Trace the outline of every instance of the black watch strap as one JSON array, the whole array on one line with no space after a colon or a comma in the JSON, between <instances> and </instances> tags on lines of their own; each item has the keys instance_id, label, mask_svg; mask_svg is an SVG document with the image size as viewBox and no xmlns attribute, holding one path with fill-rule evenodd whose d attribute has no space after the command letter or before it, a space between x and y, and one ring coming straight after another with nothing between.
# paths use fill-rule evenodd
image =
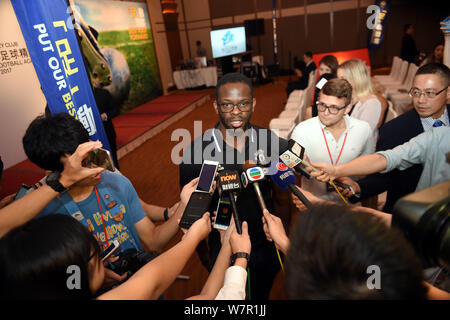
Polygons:
<instances>
[{"instance_id":1,"label":"black watch strap","mask_svg":"<svg viewBox=\"0 0 450 320\"><path fill-rule=\"evenodd\" d=\"M167 221L169 220L168 211L170 210L167 208L165 208L164 213L164 220Z\"/></svg>"},{"instance_id":2,"label":"black watch strap","mask_svg":"<svg viewBox=\"0 0 450 320\"><path fill-rule=\"evenodd\" d=\"M50 186L51 188L57 192L61 193L67 191L67 187L66 189L59 181L61 174L61 173L56 171L49 174L46 179L46 184Z\"/></svg>"},{"instance_id":3,"label":"black watch strap","mask_svg":"<svg viewBox=\"0 0 450 320\"><path fill-rule=\"evenodd\" d=\"M235 262L237 258L243 258L247 259L247 263L249 261L250 255L248 253L244 252L238 252L233 254L232 254L230 258L230 266L234 265L234 261Z\"/></svg>"}]
</instances>

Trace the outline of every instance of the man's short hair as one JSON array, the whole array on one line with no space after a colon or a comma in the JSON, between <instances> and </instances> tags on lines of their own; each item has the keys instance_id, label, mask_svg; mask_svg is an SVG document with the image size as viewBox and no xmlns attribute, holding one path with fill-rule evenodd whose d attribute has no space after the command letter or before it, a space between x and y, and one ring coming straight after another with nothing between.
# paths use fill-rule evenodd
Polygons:
<instances>
[{"instance_id":1,"label":"man's short hair","mask_svg":"<svg viewBox=\"0 0 450 320\"><path fill-rule=\"evenodd\" d=\"M445 87L450 85L450 69L445 65L441 63L428 63L419 68L414 76L430 74L434 74L438 76L441 80L442 85Z\"/></svg>"},{"instance_id":2,"label":"man's short hair","mask_svg":"<svg viewBox=\"0 0 450 320\"><path fill-rule=\"evenodd\" d=\"M307 51L303 54L310 58L312 58L313 55L311 51Z\"/></svg>"},{"instance_id":3,"label":"man's short hair","mask_svg":"<svg viewBox=\"0 0 450 320\"><path fill-rule=\"evenodd\" d=\"M79 144L90 141L88 132L80 122L66 113L59 113L49 117L43 116L39 116L31 122L23 138L23 147L28 158L39 167L47 170L56 171L62 171L64 167L60 160L65 154L73 154L77 148Z\"/></svg>"},{"instance_id":4,"label":"man's short hair","mask_svg":"<svg viewBox=\"0 0 450 320\"><path fill-rule=\"evenodd\" d=\"M201 41L197 40L199 41L196 41L196 45L199 46L201 45Z\"/></svg>"},{"instance_id":5,"label":"man's short hair","mask_svg":"<svg viewBox=\"0 0 450 320\"><path fill-rule=\"evenodd\" d=\"M290 246L287 257L285 280L287 298L292 299L426 299L426 289L423 283L422 268L421 263L411 246L399 230L390 228L379 219L364 212L358 212L346 207L335 205L317 205L302 214L294 228ZM377 283L368 277L376 276L372 269L376 265L380 271L380 287L371 287Z\"/></svg>"},{"instance_id":6,"label":"man's short hair","mask_svg":"<svg viewBox=\"0 0 450 320\"><path fill-rule=\"evenodd\" d=\"M333 78L335 79L328 80L322 88L320 92L328 96L332 96L336 97L340 99L345 99L345 106L346 106L351 103L352 95L352 87L348 81L344 79L338 78Z\"/></svg>"},{"instance_id":7,"label":"man's short hair","mask_svg":"<svg viewBox=\"0 0 450 320\"><path fill-rule=\"evenodd\" d=\"M228 83L243 83L247 85L250 89L252 99L253 97L253 86L251 80L243 74L241 73L233 72L235 73L228 73L226 74L218 80L216 87L216 100L218 101L219 97L218 96L220 87Z\"/></svg>"}]
</instances>

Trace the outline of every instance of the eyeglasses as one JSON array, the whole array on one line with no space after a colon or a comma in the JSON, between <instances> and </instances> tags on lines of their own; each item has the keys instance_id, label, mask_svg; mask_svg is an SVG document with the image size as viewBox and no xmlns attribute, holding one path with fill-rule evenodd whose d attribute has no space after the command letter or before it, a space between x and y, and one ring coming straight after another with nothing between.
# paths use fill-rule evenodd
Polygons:
<instances>
[{"instance_id":1,"label":"eyeglasses","mask_svg":"<svg viewBox=\"0 0 450 320\"><path fill-rule=\"evenodd\" d=\"M425 91L420 90L417 88L412 87L408 93L410 97L415 98L421 98L419 97L423 94L426 98L431 99L435 98L438 95L444 91L448 88L448 86L443 89L437 92L434 91L430 89L431 90L423 90Z\"/></svg>"},{"instance_id":2,"label":"eyeglasses","mask_svg":"<svg viewBox=\"0 0 450 320\"><path fill-rule=\"evenodd\" d=\"M218 105L221 111L226 113L231 112L234 110L234 107L238 107L238 109L242 112L246 112L250 111L252 103L252 101L247 100L243 100L245 101L242 101L235 103L228 102L220 103Z\"/></svg>"},{"instance_id":3,"label":"eyeglasses","mask_svg":"<svg viewBox=\"0 0 450 320\"><path fill-rule=\"evenodd\" d=\"M347 106L341 107L333 105L329 106L321 102L317 101L316 103L319 111L324 113L327 108L329 113L334 115L338 113L341 110L345 109L346 107Z\"/></svg>"}]
</instances>

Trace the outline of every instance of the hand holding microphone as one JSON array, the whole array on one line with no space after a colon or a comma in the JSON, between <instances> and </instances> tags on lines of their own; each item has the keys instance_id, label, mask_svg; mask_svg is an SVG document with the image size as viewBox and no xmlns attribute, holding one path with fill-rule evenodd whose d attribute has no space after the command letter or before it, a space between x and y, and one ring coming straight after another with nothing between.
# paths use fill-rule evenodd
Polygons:
<instances>
[{"instance_id":1,"label":"hand holding microphone","mask_svg":"<svg viewBox=\"0 0 450 320\"><path fill-rule=\"evenodd\" d=\"M284 163L280 162L273 162L269 170L272 173L271 176L272 181L281 189L284 190L290 189L291 192L300 200L304 203L306 207L310 207L311 203L310 202L295 185L296 181L295 175L290 168L285 165Z\"/></svg>"},{"instance_id":2,"label":"hand holding microphone","mask_svg":"<svg viewBox=\"0 0 450 320\"><path fill-rule=\"evenodd\" d=\"M326 201L322 199L303 189L297 186L295 186L296 189L303 194L303 196L307 198L309 202L313 205ZM292 194L292 199L294 204L299 211L304 211L308 209L308 207L294 194Z\"/></svg>"},{"instance_id":3,"label":"hand holding microphone","mask_svg":"<svg viewBox=\"0 0 450 320\"><path fill-rule=\"evenodd\" d=\"M314 162L316 163L311 163L311 167L307 168L308 172L319 181L327 183L327 182L332 181L338 177L338 173L335 166L322 162Z\"/></svg>"},{"instance_id":4,"label":"hand holding microphone","mask_svg":"<svg viewBox=\"0 0 450 320\"><path fill-rule=\"evenodd\" d=\"M237 207L235 198L241 189L241 183L238 172L233 170L225 170L220 172L219 172L217 177L218 181L218 188L220 197L224 193L228 195L232 206L233 216L235 223L237 232L242 235L242 229L239 215Z\"/></svg>"},{"instance_id":5,"label":"hand holding microphone","mask_svg":"<svg viewBox=\"0 0 450 320\"><path fill-rule=\"evenodd\" d=\"M288 236L287 236L282 222L280 218L276 216L271 214L266 208L263 212L262 223L263 221L263 229L266 235L267 240L274 243L277 249L281 250L285 255L289 247L290 242Z\"/></svg>"},{"instance_id":6,"label":"hand holding microphone","mask_svg":"<svg viewBox=\"0 0 450 320\"><path fill-rule=\"evenodd\" d=\"M297 171L302 170L300 164L302 164L306 167L306 171L312 176L318 180L323 182L327 182L335 178L329 175L325 175L325 172L321 169L325 168L326 164L324 163L310 163L308 158L305 154L305 150L303 146L302 146L294 140L290 139L288 143L288 150L281 154L280 159L286 166ZM333 170L327 167L326 170Z\"/></svg>"},{"instance_id":7,"label":"hand holding microphone","mask_svg":"<svg viewBox=\"0 0 450 320\"><path fill-rule=\"evenodd\" d=\"M341 178L337 178L335 182L338 187L339 191L346 197L348 198L361 193L361 188L357 182L352 179L348 177L339 177Z\"/></svg>"}]
</instances>

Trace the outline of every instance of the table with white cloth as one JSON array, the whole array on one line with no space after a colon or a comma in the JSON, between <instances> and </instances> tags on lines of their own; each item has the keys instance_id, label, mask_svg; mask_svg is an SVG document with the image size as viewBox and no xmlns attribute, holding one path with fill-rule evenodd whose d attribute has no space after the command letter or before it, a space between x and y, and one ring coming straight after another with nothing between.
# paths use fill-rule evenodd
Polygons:
<instances>
[{"instance_id":1,"label":"table with white cloth","mask_svg":"<svg viewBox=\"0 0 450 320\"><path fill-rule=\"evenodd\" d=\"M177 89L181 89L192 88L201 86L212 87L216 86L217 82L217 68L213 66L209 67L189 70L179 70L173 72L173 78Z\"/></svg>"}]
</instances>

